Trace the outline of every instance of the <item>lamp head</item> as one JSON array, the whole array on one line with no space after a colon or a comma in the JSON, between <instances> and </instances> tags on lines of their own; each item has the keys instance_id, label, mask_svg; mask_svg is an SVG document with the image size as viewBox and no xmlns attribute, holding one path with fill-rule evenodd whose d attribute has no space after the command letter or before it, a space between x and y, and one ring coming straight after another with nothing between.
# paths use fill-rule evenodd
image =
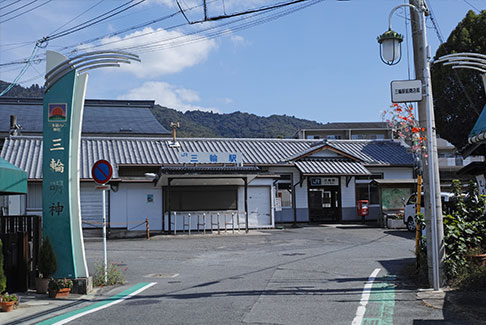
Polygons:
<instances>
[{"instance_id":1,"label":"lamp head","mask_svg":"<svg viewBox=\"0 0 486 325\"><path fill-rule=\"evenodd\" d=\"M395 65L400 61L401 57L401 43L403 40L403 36L394 31L390 29L384 33L377 38L377 40L380 45L380 57L382 61L386 64L391 65Z\"/></svg>"}]
</instances>

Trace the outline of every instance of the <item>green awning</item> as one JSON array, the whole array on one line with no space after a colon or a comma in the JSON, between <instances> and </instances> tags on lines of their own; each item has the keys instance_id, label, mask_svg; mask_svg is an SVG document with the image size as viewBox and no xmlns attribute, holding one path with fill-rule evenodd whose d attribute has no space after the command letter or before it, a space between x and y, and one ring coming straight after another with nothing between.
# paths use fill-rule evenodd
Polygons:
<instances>
[{"instance_id":1,"label":"green awning","mask_svg":"<svg viewBox=\"0 0 486 325\"><path fill-rule=\"evenodd\" d=\"M27 173L23 170L17 167L0 157L0 195L25 194L27 193Z\"/></svg>"}]
</instances>

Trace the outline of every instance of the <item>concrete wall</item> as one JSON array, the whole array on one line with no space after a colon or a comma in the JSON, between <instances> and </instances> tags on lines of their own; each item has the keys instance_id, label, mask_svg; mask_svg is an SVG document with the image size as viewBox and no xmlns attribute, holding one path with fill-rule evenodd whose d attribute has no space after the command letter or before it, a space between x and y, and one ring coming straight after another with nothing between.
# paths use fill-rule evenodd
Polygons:
<instances>
[{"instance_id":1,"label":"concrete wall","mask_svg":"<svg viewBox=\"0 0 486 325\"><path fill-rule=\"evenodd\" d=\"M307 184L307 180L305 179L302 185L296 186L296 195L297 218L297 222L309 222L309 218ZM299 172L296 168L290 167L270 167L269 172L273 174L292 174L292 180L293 184L299 182L300 178ZM293 210L290 206L289 208L282 208L282 211L275 211L275 223L294 222L294 214ZM273 197L275 200L275 193Z\"/></svg>"},{"instance_id":2,"label":"concrete wall","mask_svg":"<svg viewBox=\"0 0 486 325\"><path fill-rule=\"evenodd\" d=\"M110 193L110 216L112 228L127 228L130 230L145 230L145 219L148 218L150 230L162 230L162 188L154 187L152 183L119 183L118 191ZM153 201L149 201L149 195Z\"/></svg>"},{"instance_id":3,"label":"concrete wall","mask_svg":"<svg viewBox=\"0 0 486 325\"><path fill-rule=\"evenodd\" d=\"M346 177L342 176L340 181L341 183L341 198L342 216L342 220L345 221L357 220L358 216L357 215L356 200L355 181L355 177L352 177L347 187L346 185Z\"/></svg>"}]
</instances>

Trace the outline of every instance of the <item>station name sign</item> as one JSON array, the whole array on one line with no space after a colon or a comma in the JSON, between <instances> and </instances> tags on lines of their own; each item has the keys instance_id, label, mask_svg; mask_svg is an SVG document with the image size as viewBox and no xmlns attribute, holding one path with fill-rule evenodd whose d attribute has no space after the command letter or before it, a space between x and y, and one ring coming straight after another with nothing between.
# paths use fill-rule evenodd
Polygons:
<instances>
[{"instance_id":1,"label":"station name sign","mask_svg":"<svg viewBox=\"0 0 486 325\"><path fill-rule=\"evenodd\" d=\"M393 103L416 102L420 102L423 96L422 91L422 84L421 80L397 80L391 82L391 95Z\"/></svg>"},{"instance_id":2,"label":"station name sign","mask_svg":"<svg viewBox=\"0 0 486 325\"><path fill-rule=\"evenodd\" d=\"M212 164L219 164L223 163L232 164L243 164L242 152L179 152L179 163L189 163Z\"/></svg>"},{"instance_id":3,"label":"station name sign","mask_svg":"<svg viewBox=\"0 0 486 325\"><path fill-rule=\"evenodd\" d=\"M339 185L339 179L334 177L326 177L328 178L320 177L312 177L310 178L311 184L311 186L326 186L330 185L331 186L335 186Z\"/></svg>"}]
</instances>

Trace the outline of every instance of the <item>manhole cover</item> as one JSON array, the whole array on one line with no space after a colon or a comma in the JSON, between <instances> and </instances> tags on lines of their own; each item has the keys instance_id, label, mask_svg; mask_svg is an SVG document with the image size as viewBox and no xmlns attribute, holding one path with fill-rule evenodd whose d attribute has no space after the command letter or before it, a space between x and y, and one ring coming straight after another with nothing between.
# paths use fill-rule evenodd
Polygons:
<instances>
[{"instance_id":1,"label":"manhole cover","mask_svg":"<svg viewBox=\"0 0 486 325\"><path fill-rule=\"evenodd\" d=\"M180 275L177 273L172 274L166 273L156 273L154 274L149 274L144 277L147 278L174 278Z\"/></svg>"},{"instance_id":2,"label":"manhole cover","mask_svg":"<svg viewBox=\"0 0 486 325\"><path fill-rule=\"evenodd\" d=\"M285 256L298 256L305 255L305 253L286 253L281 255Z\"/></svg>"},{"instance_id":3,"label":"manhole cover","mask_svg":"<svg viewBox=\"0 0 486 325\"><path fill-rule=\"evenodd\" d=\"M161 301L155 300L141 300L133 299L133 298L127 301L128 306L129 305L144 305L157 304Z\"/></svg>"}]
</instances>

